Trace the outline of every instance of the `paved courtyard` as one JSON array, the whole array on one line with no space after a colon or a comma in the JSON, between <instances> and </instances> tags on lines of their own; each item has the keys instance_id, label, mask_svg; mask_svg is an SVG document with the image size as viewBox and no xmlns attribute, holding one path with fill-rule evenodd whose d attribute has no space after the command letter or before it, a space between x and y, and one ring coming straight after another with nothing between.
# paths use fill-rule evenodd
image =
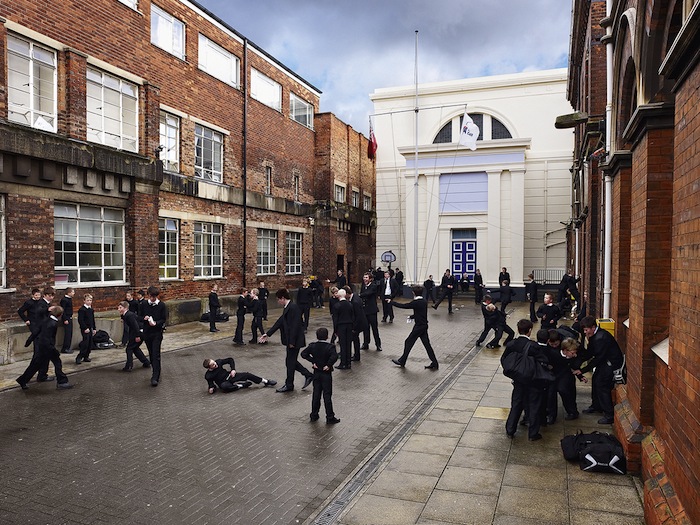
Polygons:
<instances>
[{"instance_id":1,"label":"paved courtyard","mask_svg":"<svg viewBox=\"0 0 700 525\"><path fill-rule=\"evenodd\" d=\"M28 392L13 388L0 392L0 456L0 523L19 524L154 524L433 523L530 523L581 523L595 516L599 523L643 523L633 478L601 476L591 479L570 470L555 449L566 428L553 426L538 450L519 433L513 442L505 440L502 420L511 387L498 372L498 351L477 351L472 345L482 325L478 307L469 299L450 317L444 308L430 314L430 335L441 365L438 372L423 370L428 360L419 342L404 370L393 365L389 358L398 357L410 326L405 323L405 312L397 310L396 323L380 325L384 352L375 352L373 343L351 370L334 372L334 406L341 423L333 426L308 421L312 390L301 391L302 379L298 374L295 392L284 394L256 386L229 394L207 395L202 359L235 356L237 368L283 382L285 354L276 334L269 345L232 346L233 323L221 324L221 333L210 335L205 324L195 323L170 328L166 333L162 380L158 389L149 386L150 371L139 368L128 374L121 372L123 350L97 351L90 369L71 374L74 389L58 392L53 383L31 383ZM622 487L627 504L625 513L603 508L604 514L575 509L591 503L568 497L572 487L584 498L580 483L598 487ZM521 470L543 459L559 469L558 481L524 493L507 480L518 478L518 456ZM557 502L552 521L532 510L529 517L508 506L535 496ZM307 339L312 340L316 326L329 326L328 309L314 309ZM8 386L22 364L0 368L4 386ZM580 394L580 409L588 404L588 391ZM545 483L549 471L541 471L540 482ZM484 469L482 454L492 460Z\"/></svg>"}]
</instances>

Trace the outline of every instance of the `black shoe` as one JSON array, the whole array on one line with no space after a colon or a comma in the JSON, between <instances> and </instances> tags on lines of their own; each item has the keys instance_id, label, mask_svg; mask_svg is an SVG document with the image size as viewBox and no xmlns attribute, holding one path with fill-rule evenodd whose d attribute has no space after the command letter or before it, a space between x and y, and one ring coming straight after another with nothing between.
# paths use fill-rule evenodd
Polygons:
<instances>
[{"instance_id":1,"label":"black shoe","mask_svg":"<svg viewBox=\"0 0 700 525\"><path fill-rule=\"evenodd\" d=\"M50 382L55 380L55 377L53 376L47 376L43 378L37 378L37 382Z\"/></svg>"},{"instance_id":2,"label":"black shoe","mask_svg":"<svg viewBox=\"0 0 700 525\"><path fill-rule=\"evenodd\" d=\"M482 346L482 342L477 341L475 344L476 347L480 347Z\"/></svg>"},{"instance_id":3,"label":"black shoe","mask_svg":"<svg viewBox=\"0 0 700 525\"><path fill-rule=\"evenodd\" d=\"M425 369L439 370L439 364L437 363L431 363L430 365L426 366L425 365Z\"/></svg>"},{"instance_id":4,"label":"black shoe","mask_svg":"<svg viewBox=\"0 0 700 525\"><path fill-rule=\"evenodd\" d=\"M237 386L239 390L240 389L249 388L252 384L252 382L247 380L245 381L235 383L235 386Z\"/></svg>"},{"instance_id":5,"label":"black shoe","mask_svg":"<svg viewBox=\"0 0 700 525\"><path fill-rule=\"evenodd\" d=\"M72 354L73 352L74 351L69 349L67 350L61 350L61 353L66 354Z\"/></svg>"},{"instance_id":6,"label":"black shoe","mask_svg":"<svg viewBox=\"0 0 700 525\"><path fill-rule=\"evenodd\" d=\"M389 323L393 323L393 318L391 318L390 320L389 318Z\"/></svg>"},{"instance_id":7,"label":"black shoe","mask_svg":"<svg viewBox=\"0 0 700 525\"><path fill-rule=\"evenodd\" d=\"M144 362L146 363L142 363L142 367L145 368L149 368L151 367L151 363L149 362Z\"/></svg>"},{"instance_id":8,"label":"black shoe","mask_svg":"<svg viewBox=\"0 0 700 525\"><path fill-rule=\"evenodd\" d=\"M542 439L542 435L538 433L533 436L528 438L530 442L531 441L535 441L540 440Z\"/></svg>"},{"instance_id":9,"label":"black shoe","mask_svg":"<svg viewBox=\"0 0 700 525\"><path fill-rule=\"evenodd\" d=\"M382 350L382 349L379 345L376 350L376 351L381 352Z\"/></svg>"},{"instance_id":10,"label":"black shoe","mask_svg":"<svg viewBox=\"0 0 700 525\"><path fill-rule=\"evenodd\" d=\"M513 439L515 437L515 433L511 433L507 432L506 434L508 438Z\"/></svg>"},{"instance_id":11,"label":"black shoe","mask_svg":"<svg viewBox=\"0 0 700 525\"><path fill-rule=\"evenodd\" d=\"M309 376L305 378L304 385L302 386L302 390L306 389L313 381L313 376Z\"/></svg>"},{"instance_id":12,"label":"black shoe","mask_svg":"<svg viewBox=\"0 0 700 525\"><path fill-rule=\"evenodd\" d=\"M450 310L448 312L449 315L453 314L453 312L454 311Z\"/></svg>"},{"instance_id":13,"label":"black shoe","mask_svg":"<svg viewBox=\"0 0 700 525\"><path fill-rule=\"evenodd\" d=\"M234 339L233 343L240 346L241 345L245 345L245 342L241 341L235 341Z\"/></svg>"},{"instance_id":14,"label":"black shoe","mask_svg":"<svg viewBox=\"0 0 700 525\"><path fill-rule=\"evenodd\" d=\"M358 355L356 356L354 356L350 359L353 361L360 361L360 356Z\"/></svg>"},{"instance_id":15,"label":"black shoe","mask_svg":"<svg viewBox=\"0 0 700 525\"><path fill-rule=\"evenodd\" d=\"M17 384L18 383L22 390L26 390L30 388L28 386L26 383L22 382L18 379L16 379Z\"/></svg>"},{"instance_id":16,"label":"black shoe","mask_svg":"<svg viewBox=\"0 0 700 525\"><path fill-rule=\"evenodd\" d=\"M270 386L274 386L278 383L274 380L271 380L268 379L264 380L264 387Z\"/></svg>"},{"instance_id":17,"label":"black shoe","mask_svg":"<svg viewBox=\"0 0 700 525\"><path fill-rule=\"evenodd\" d=\"M310 418L310 422L315 422L319 420L319 415L315 414L311 414L309 420Z\"/></svg>"},{"instance_id":18,"label":"black shoe","mask_svg":"<svg viewBox=\"0 0 700 525\"><path fill-rule=\"evenodd\" d=\"M386 319L384 318L382 319L381 320L382 323L386 323Z\"/></svg>"},{"instance_id":19,"label":"black shoe","mask_svg":"<svg viewBox=\"0 0 700 525\"><path fill-rule=\"evenodd\" d=\"M556 422L556 418L551 417L547 417L546 420L546 425L551 425L555 423Z\"/></svg>"},{"instance_id":20,"label":"black shoe","mask_svg":"<svg viewBox=\"0 0 700 525\"><path fill-rule=\"evenodd\" d=\"M292 386L283 385L283 386L275 390L279 393L290 392L294 390L294 387Z\"/></svg>"},{"instance_id":21,"label":"black shoe","mask_svg":"<svg viewBox=\"0 0 700 525\"><path fill-rule=\"evenodd\" d=\"M326 424L336 424L340 422L340 419L335 417L331 418L326 420Z\"/></svg>"},{"instance_id":22,"label":"black shoe","mask_svg":"<svg viewBox=\"0 0 700 525\"><path fill-rule=\"evenodd\" d=\"M257 344L257 340L253 339L248 342L250 344Z\"/></svg>"},{"instance_id":23,"label":"black shoe","mask_svg":"<svg viewBox=\"0 0 700 525\"><path fill-rule=\"evenodd\" d=\"M614 422L614 417L601 417L597 422L598 424L605 425L613 424Z\"/></svg>"},{"instance_id":24,"label":"black shoe","mask_svg":"<svg viewBox=\"0 0 700 525\"><path fill-rule=\"evenodd\" d=\"M343 364L336 367L334 367L338 370L345 370L349 368L349 366L344 364Z\"/></svg>"},{"instance_id":25,"label":"black shoe","mask_svg":"<svg viewBox=\"0 0 700 525\"><path fill-rule=\"evenodd\" d=\"M567 414L564 419L568 421L577 419L579 418L579 414L577 413L573 413L575 414Z\"/></svg>"},{"instance_id":26,"label":"black shoe","mask_svg":"<svg viewBox=\"0 0 700 525\"><path fill-rule=\"evenodd\" d=\"M495 349L496 347L496 346L489 343L489 344L486 345L486 348L491 349Z\"/></svg>"},{"instance_id":27,"label":"black shoe","mask_svg":"<svg viewBox=\"0 0 700 525\"><path fill-rule=\"evenodd\" d=\"M64 382L66 383L57 383L57 386L56 384L57 389L69 389L73 388L73 385L68 382Z\"/></svg>"},{"instance_id":28,"label":"black shoe","mask_svg":"<svg viewBox=\"0 0 700 525\"><path fill-rule=\"evenodd\" d=\"M121 369L124 372L131 372L131 371L133 367L129 366L126 366Z\"/></svg>"},{"instance_id":29,"label":"black shoe","mask_svg":"<svg viewBox=\"0 0 700 525\"><path fill-rule=\"evenodd\" d=\"M523 418L520 422L520 425L524 426L528 426L528 422L527 419Z\"/></svg>"},{"instance_id":30,"label":"black shoe","mask_svg":"<svg viewBox=\"0 0 700 525\"><path fill-rule=\"evenodd\" d=\"M603 411L593 407L589 407L581 411L585 414L602 413L602 412Z\"/></svg>"},{"instance_id":31,"label":"black shoe","mask_svg":"<svg viewBox=\"0 0 700 525\"><path fill-rule=\"evenodd\" d=\"M405 368L405 364L401 362L397 359L391 359L392 363L393 363L403 368L404 366Z\"/></svg>"},{"instance_id":32,"label":"black shoe","mask_svg":"<svg viewBox=\"0 0 700 525\"><path fill-rule=\"evenodd\" d=\"M157 387L159 383L159 381L155 379L151 379L151 381L150 383L152 387Z\"/></svg>"},{"instance_id":33,"label":"black shoe","mask_svg":"<svg viewBox=\"0 0 700 525\"><path fill-rule=\"evenodd\" d=\"M208 330L213 333L215 332L219 332L219 330L217 329L210 330L212 329Z\"/></svg>"},{"instance_id":34,"label":"black shoe","mask_svg":"<svg viewBox=\"0 0 700 525\"><path fill-rule=\"evenodd\" d=\"M83 357L83 362L91 362L91 359L87 357L85 357L84 359Z\"/></svg>"},{"instance_id":35,"label":"black shoe","mask_svg":"<svg viewBox=\"0 0 700 525\"><path fill-rule=\"evenodd\" d=\"M369 345L367 344L365 344L361 346L362 351L363 350L367 350L369 349Z\"/></svg>"},{"instance_id":36,"label":"black shoe","mask_svg":"<svg viewBox=\"0 0 700 525\"><path fill-rule=\"evenodd\" d=\"M435 311L436 310L438 309L438 305L432 305L432 307Z\"/></svg>"}]
</instances>

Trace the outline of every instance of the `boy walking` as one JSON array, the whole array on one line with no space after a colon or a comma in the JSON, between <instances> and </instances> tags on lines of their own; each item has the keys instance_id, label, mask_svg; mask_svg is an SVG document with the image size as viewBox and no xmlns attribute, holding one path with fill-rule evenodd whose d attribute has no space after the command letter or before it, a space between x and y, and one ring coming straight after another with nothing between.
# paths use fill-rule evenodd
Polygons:
<instances>
[{"instance_id":1,"label":"boy walking","mask_svg":"<svg viewBox=\"0 0 700 525\"><path fill-rule=\"evenodd\" d=\"M392 306L403 309L413 309L413 315L409 317L414 321L413 329L405 341L403 355L398 359L392 359L393 363L401 367L404 367L412 348L417 340L420 339L424 346L431 362L425 369L437 370L439 367L436 357L428 336L427 300L422 297L424 289L419 285L413 285L412 290L415 298L410 302L406 304L398 303L392 301Z\"/></svg>"},{"instance_id":2,"label":"boy walking","mask_svg":"<svg viewBox=\"0 0 700 525\"><path fill-rule=\"evenodd\" d=\"M60 305L63 309L61 320L64 330L64 334L63 343L61 349L61 353L69 354L73 352L71 348L72 344L72 338L73 326L72 322L73 312L73 305L72 301L75 291L73 287L68 287L65 292L63 297L60 302Z\"/></svg>"},{"instance_id":3,"label":"boy walking","mask_svg":"<svg viewBox=\"0 0 700 525\"><path fill-rule=\"evenodd\" d=\"M332 377L333 365L339 357L334 345L327 342L328 336L328 330L322 327L316 330L317 341L310 344L302 351L301 356L312 363L312 367L314 371L313 380L312 408L310 415L310 422L316 422L319 418L319 414L321 397L323 397L327 424L335 424L340 422L340 419L336 418L333 410L332 399Z\"/></svg>"},{"instance_id":4,"label":"boy walking","mask_svg":"<svg viewBox=\"0 0 700 525\"><path fill-rule=\"evenodd\" d=\"M89 355L93 345L93 337L96 332L96 327L95 323L94 312L91 306L94 298L89 294L84 294L84 303L78 311L78 321L82 336L82 340L79 346L79 353L75 360L76 364L84 362L91 362Z\"/></svg>"}]
</instances>

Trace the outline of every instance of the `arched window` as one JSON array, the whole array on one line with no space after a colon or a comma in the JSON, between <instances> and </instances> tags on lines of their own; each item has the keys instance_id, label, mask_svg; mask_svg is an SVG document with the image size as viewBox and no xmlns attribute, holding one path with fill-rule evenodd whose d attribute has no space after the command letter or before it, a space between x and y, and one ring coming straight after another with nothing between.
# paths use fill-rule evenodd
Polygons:
<instances>
[{"instance_id":1,"label":"arched window","mask_svg":"<svg viewBox=\"0 0 700 525\"><path fill-rule=\"evenodd\" d=\"M499 120L491 115L479 113L469 114L475 124L479 127L480 132L478 140L511 139L512 135L505 125ZM457 122L457 129L461 129L463 114L452 119L442 127L433 140L433 144L456 142L456 136L453 140L453 123ZM484 134L485 128L484 124L488 122L491 124L490 133Z\"/></svg>"}]
</instances>

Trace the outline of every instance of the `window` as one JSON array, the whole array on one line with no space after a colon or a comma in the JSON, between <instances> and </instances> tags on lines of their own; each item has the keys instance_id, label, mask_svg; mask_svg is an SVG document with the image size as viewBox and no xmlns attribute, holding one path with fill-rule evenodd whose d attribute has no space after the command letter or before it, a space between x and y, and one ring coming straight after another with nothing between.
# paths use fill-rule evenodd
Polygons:
<instances>
[{"instance_id":1,"label":"window","mask_svg":"<svg viewBox=\"0 0 700 525\"><path fill-rule=\"evenodd\" d=\"M7 39L8 51L8 120L46 131L55 132L57 119L57 91L56 52L27 40L8 35Z\"/></svg>"},{"instance_id":2,"label":"window","mask_svg":"<svg viewBox=\"0 0 700 525\"><path fill-rule=\"evenodd\" d=\"M238 58L201 34L199 36L199 68L218 79L234 87L238 87L238 74L239 62Z\"/></svg>"},{"instance_id":3,"label":"window","mask_svg":"<svg viewBox=\"0 0 700 525\"><path fill-rule=\"evenodd\" d=\"M271 195L272 193L272 167L270 166L265 166L265 194L267 195Z\"/></svg>"},{"instance_id":4,"label":"window","mask_svg":"<svg viewBox=\"0 0 700 525\"><path fill-rule=\"evenodd\" d=\"M300 177L298 174L294 174L293 177L293 199L295 202L299 202L300 188Z\"/></svg>"},{"instance_id":5,"label":"window","mask_svg":"<svg viewBox=\"0 0 700 525\"><path fill-rule=\"evenodd\" d=\"M334 201L344 203L346 199L346 190L345 186L336 183L334 186Z\"/></svg>"},{"instance_id":6,"label":"window","mask_svg":"<svg viewBox=\"0 0 700 525\"><path fill-rule=\"evenodd\" d=\"M281 111L282 91L281 85L253 68L251 71L251 97L272 108Z\"/></svg>"},{"instance_id":7,"label":"window","mask_svg":"<svg viewBox=\"0 0 700 525\"><path fill-rule=\"evenodd\" d=\"M285 268L286 274L302 274L302 233L287 232L286 237L286 264Z\"/></svg>"},{"instance_id":8,"label":"window","mask_svg":"<svg viewBox=\"0 0 700 525\"><path fill-rule=\"evenodd\" d=\"M179 275L179 255L178 244L179 222L174 219L159 219L159 275L160 279L177 279Z\"/></svg>"},{"instance_id":9,"label":"window","mask_svg":"<svg viewBox=\"0 0 700 525\"><path fill-rule=\"evenodd\" d=\"M162 149L160 153L160 158L163 163L164 169L168 171L179 172L179 139L180 121L178 117L169 114L161 111L160 116L160 146Z\"/></svg>"},{"instance_id":10,"label":"window","mask_svg":"<svg viewBox=\"0 0 700 525\"><path fill-rule=\"evenodd\" d=\"M57 202L54 207L55 283L100 283L123 282L125 277L124 244L124 211L120 209L76 204L61 203Z\"/></svg>"},{"instance_id":11,"label":"window","mask_svg":"<svg viewBox=\"0 0 700 525\"><path fill-rule=\"evenodd\" d=\"M351 202L353 207L359 207L360 205L359 191L353 189L351 193Z\"/></svg>"},{"instance_id":12,"label":"window","mask_svg":"<svg viewBox=\"0 0 700 525\"><path fill-rule=\"evenodd\" d=\"M363 209L368 211L372 209L372 200L370 195L364 194L363 197Z\"/></svg>"},{"instance_id":13,"label":"window","mask_svg":"<svg viewBox=\"0 0 700 525\"><path fill-rule=\"evenodd\" d=\"M313 106L293 93L290 93L290 117L297 122L313 130Z\"/></svg>"},{"instance_id":14,"label":"window","mask_svg":"<svg viewBox=\"0 0 700 525\"><path fill-rule=\"evenodd\" d=\"M513 138L511 134L503 123L496 118L492 117L491 119L492 123L492 139L508 139Z\"/></svg>"},{"instance_id":15,"label":"window","mask_svg":"<svg viewBox=\"0 0 700 525\"><path fill-rule=\"evenodd\" d=\"M87 140L116 148L134 152L138 152L138 89L136 85L98 70L88 67L87 72Z\"/></svg>"},{"instance_id":16,"label":"window","mask_svg":"<svg viewBox=\"0 0 700 525\"><path fill-rule=\"evenodd\" d=\"M184 60L185 56L185 28L184 23L158 7L152 4L151 11L151 43L174 55L179 58Z\"/></svg>"},{"instance_id":17,"label":"window","mask_svg":"<svg viewBox=\"0 0 700 525\"><path fill-rule=\"evenodd\" d=\"M194 277L221 277L223 273L222 270L222 226L217 224L194 222Z\"/></svg>"},{"instance_id":18,"label":"window","mask_svg":"<svg viewBox=\"0 0 700 525\"><path fill-rule=\"evenodd\" d=\"M259 229L257 235L257 275L269 275L277 273L277 231L264 229Z\"/></svg>"},{"instance_id":19,"label":"window","mask_svg":"<svg viewBox=\"0 0 700 525\"><path fill-rule=\"evenodd\" d=\"M484 140L511 139L512 135L506 126L500 120L493 116L479 113L469 114L475 124L479 127L480 133L478 139L479 141ZM452 119L442 127L433 140L433 144L457 142L459 136L459 132L463 119L463 114ZM457 135L453 140L453 122Z\"/></svg>"},{"instance_id":20,"label":"window","mask_svg":"<svg viewBox=\"0 0 700 525\"><path fill-rule=\"evenodd\" d=\"M195 125L195 172L196 176L206 180L210 180L216 182L222 182L223 138L222 134L200 125Z\"/></svg>"},{"instance_id":21,"label":"window","mask_svg":"<svg viewBox=\"0 0 700 525\"><path fill-rule=\"evenodd\" d=\"M135 10L137 9L137 0L118 0L122 3L130 7Z\"/></svg>"},{"instance_id":22,"label":"window","mask_svg":"<svg viewBox=\"0 0 700 525\"><path fill-rule=\"evenodd\" d=\"M6 229L5 222L5 203L4 196L0 194L0 288L6 288L6 240L5 233Z\"/></svg>"}]
</instances>

